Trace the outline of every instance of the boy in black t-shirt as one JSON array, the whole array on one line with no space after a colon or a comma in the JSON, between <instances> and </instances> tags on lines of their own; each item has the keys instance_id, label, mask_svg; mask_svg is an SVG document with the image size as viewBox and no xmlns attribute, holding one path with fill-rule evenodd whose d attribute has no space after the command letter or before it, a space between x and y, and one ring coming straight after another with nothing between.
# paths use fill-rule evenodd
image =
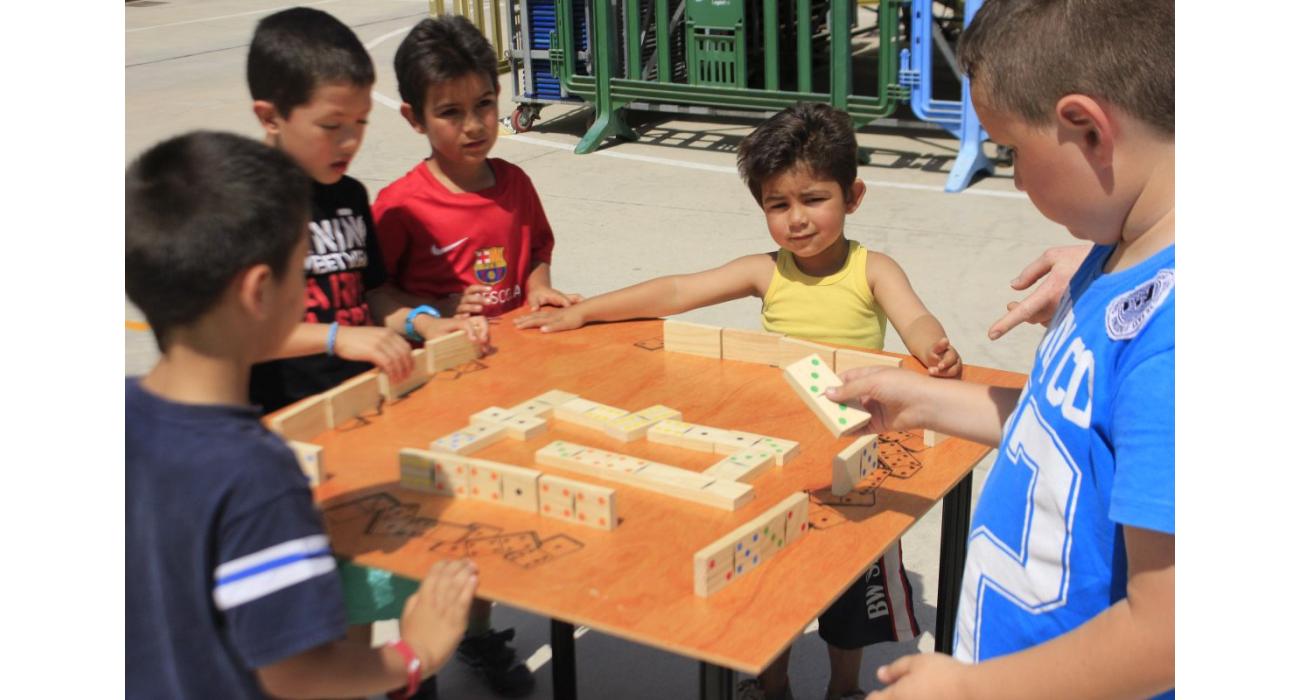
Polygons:
<instances>
[{"instance_id":1,"label":"boy in black t-shirt","mask_svg":"<svg viewBox=\"0 0 1300 700\"><path fill-rule=\"evenodd\" d=\"M478 576L470 561L439 562L408 601L401 619L401 640L381 649L345 640L344 602L334 560L306 481L288 447L262 426L247 393L251 365L278 350L302 318L304 280L297 267L306 254L310 183L290 157L232 133L197 132L162 142L138 157L126 173L126 291L152 327L162 357L146 376L126 382L126 695L135 698L229 698L362 696L401 686L413 691L451 656L463 632Z\"/></svg>"},{"instance_id":2,"label":"boy in black t-shirt","mask_svg":"<svg viewBox=\"0 0 1300 700\"><path fill-rule=\"evenodd\" d=\"M411 349L404 337L413 342L462 329L478 344L488 343L488 325L481 316L441 320L430 306L406 307L388 280L375 236L367 192L360 182L343 174L361 145L371 106L371 87L375 79L372 61L355 34L327 12L299 7L272 14L258 24L248 53L247 74L254 112L265 132L265 142L292 157L314 181L306 269L306 316L275 356L283 359L254 366L251 387L252 399L267 412L328 389L376 365L398 381L411 371Z\"/></svg>"}]
</instances>

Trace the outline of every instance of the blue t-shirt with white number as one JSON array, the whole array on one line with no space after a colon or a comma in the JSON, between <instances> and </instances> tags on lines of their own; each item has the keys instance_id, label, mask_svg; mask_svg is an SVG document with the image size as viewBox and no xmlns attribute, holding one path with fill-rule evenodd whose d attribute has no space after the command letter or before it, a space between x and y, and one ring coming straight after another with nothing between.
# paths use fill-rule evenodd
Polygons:
<instances>
[{"instance_id":1,"label":"blue t-shirt with white number","mask_svg":"<svg viewBox=\"0 0 1300 700\"><path fill-rule=\"evenodd\" d=\"M1127 566L1121 526L1131 526L1170 534L1174 533L1174 246L1170 246L1133 267L1106 275L1101 271L1113 247L1096 245L1077 272L1037 352L1035 363L1016 410L1006 424L997 460L991 469L973 516L953 656L967 662L979 662L1035 646L1077 628L1126 596Z\"/></svg>"}]
</instances>

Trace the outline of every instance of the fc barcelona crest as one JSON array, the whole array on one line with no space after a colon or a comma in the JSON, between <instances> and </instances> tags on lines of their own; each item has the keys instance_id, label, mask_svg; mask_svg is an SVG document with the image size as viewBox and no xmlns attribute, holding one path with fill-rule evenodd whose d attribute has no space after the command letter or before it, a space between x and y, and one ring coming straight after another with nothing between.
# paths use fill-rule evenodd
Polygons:
<instances>
[{"instance_id":1,"label":"fc barcelona crest","mask_svg":"<svg viewBox=\"0 0 1300 700\"><path fill-rule=\"evenodd\" d=\"M474 263L474 269L477 279L484 284L491 285L503 280L507 272L507 266L503 246L497 246L479 249L475 254Z\"/></svg>"}]
</instances>

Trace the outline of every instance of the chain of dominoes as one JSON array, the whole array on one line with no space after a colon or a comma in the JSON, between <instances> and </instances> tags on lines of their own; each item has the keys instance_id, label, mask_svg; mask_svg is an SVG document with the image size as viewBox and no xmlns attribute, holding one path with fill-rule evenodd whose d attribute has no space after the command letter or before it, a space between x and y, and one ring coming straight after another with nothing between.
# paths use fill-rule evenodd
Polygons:
<instances>
[{"instance_id":1,"label":"chain of dominoes","mask_svg":"<svg viewBox=\"0 0 1300 700\"><path fill-rule=\"evenodd\" d=\"M535 452L535 460L540 464L556 467L657 492L669 496L727 510L735 510L754 499L753 486L732 480L565 441L556 440Z\"/></svg>"},{"instance_id":2,"label":"chain of dominoes","mask_svg":"<svg viewBox=\"0 0 1300 700\"><path fill-rule=\"evenodd\" d=\"M703 597L711 595L757 567L802 537L808 530L809 498L806 493L800 492L791 495L773 507L696 552L693 558L693 578L695 595Z\"/></svg>"},{"instance_id":3,"label":"chain of dominoes","mask_svg":"<svg viewBox=\"0 0 1300 700\"><path fill-rule=\"evenodd\" d=\"M466 498L494 503L557 519L612 531L618 523L615 493L613 489L545 474L534 469L443 452L406 448L399 452L400 483L402 487L452 498Z\"/></svg>"}]
</instances>

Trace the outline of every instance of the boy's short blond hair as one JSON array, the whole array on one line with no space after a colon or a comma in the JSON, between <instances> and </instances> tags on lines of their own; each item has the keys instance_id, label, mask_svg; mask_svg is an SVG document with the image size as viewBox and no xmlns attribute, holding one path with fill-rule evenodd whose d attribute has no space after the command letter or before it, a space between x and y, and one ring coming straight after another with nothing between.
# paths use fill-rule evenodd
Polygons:
<instances>
[{"instance_id":1,"label":"boy's short blond hair","mask_svg":"<svg viewBox=\"0 0 1300 700\"><path fill-rule=\"evenodd\" d=\"M1048 124L1058 100L1068 94L1081 94L1107 101L1171 137L1174 132L1174 0L986 0L963 33L958 48L958 64L990 106L1019 117L1031 124Z\"/></svg>"}]
</instances>

